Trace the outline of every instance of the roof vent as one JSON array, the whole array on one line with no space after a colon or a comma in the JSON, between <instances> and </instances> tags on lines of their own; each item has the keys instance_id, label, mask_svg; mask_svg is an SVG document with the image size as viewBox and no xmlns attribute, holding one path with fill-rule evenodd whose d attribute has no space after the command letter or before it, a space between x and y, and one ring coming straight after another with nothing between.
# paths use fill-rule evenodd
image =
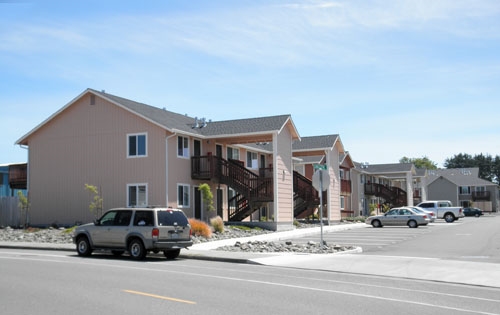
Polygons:
<instances>
[{"instance_id":1,"label":"roof vent","mask_svg":"<svg viewBox=\"0 0 500 315\"><path fill-rule=\"evenodd\" d=\"M195 118L195 122L193 126L191 127L194 129L200 129L206 127L208 123L207 124L206 118L204 118L198 119L196 116ZM208 121L211 122L211 121L212 120Z\"/></svg>"}]
</instances>

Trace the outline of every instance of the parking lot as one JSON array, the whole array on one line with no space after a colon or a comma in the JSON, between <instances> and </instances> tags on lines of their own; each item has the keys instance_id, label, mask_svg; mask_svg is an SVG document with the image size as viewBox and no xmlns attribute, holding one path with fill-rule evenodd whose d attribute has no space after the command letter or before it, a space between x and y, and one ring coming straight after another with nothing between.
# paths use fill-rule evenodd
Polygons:
<instances>
[{"instance_id":1,"label":"parking lot","mask_svg":"<svg viewBox=\"0 0 500 315\"><path fill-rule=\"evenodd\" d=\"M374 228L368 225L365 227L342 231L325 233L323 235L323 239L327 244L348 245L361 247L364 253L378 251L388 246L394 245L431 233L437 229L445 228L463 224L466 220L462 219L453 223L447 223L443 220L439 220L426 226L421 226L415 229L411 229L405 226L397 227L392 227ZM319 233L317 235L294 238L292 241L299 244L311 241L320 242L321 238Z\"/></svg>"}]
</instances>

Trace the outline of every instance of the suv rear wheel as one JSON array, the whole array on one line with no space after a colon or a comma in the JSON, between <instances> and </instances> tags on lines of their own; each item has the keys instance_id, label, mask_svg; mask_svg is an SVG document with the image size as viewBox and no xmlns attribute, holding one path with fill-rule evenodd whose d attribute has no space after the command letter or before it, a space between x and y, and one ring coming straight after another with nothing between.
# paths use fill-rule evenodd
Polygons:
<instances>
[{"instance_id":1,"label":"suv rear wheel","mask_svg":"<svg viewBox=\"0 0 500 315\"><path fill-rule=\"evenodd\" d=\"M180 249L175 249L173 250L166 250L165 249L164 254L167 259L174 259L178 257L180 253Z\"/></svg>"},{"instance_id":2,"label":"suv rear wheel","mask_svg":"<svg viewBox=\"0 0 500 315\"><path fill-rule=\"evenodd\" d=\"M144 259L147 253L143 244L141 240L136 238L130 241L128 249L131 257L136 260L140 260Z\"/></svg>"}]
</instances>

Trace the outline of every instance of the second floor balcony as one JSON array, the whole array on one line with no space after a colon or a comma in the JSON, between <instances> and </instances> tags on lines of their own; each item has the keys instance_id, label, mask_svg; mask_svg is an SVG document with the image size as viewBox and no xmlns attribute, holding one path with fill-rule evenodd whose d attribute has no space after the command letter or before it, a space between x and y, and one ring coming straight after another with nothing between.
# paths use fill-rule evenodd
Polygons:
<instances>
[{"instance_id":1,"label":"second floor balcony","mask_svg":"<svg viewBox=\"0 0 500 315\"><path fill-rule=\"evenodd\" d=\"M489 201L490 199L490 192L488 191L473 191L472 193L472 197L473 201L480 200Z\"/></svg>"}]
</instances>

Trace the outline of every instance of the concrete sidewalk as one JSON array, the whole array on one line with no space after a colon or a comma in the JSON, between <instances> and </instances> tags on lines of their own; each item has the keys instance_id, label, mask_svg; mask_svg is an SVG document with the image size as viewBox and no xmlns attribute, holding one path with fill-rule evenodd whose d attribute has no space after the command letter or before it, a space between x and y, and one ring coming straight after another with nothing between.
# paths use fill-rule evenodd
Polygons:
<instances>
[{"instance_id":1,"label":"concrete sidewalk","mask_svg":"<svg viewBox=\"0 0 500 315\"><path fill-rule=\"evenodd\" d=\"M195 244L188 250L181 250L180 259L195 259L241 263L249 263L280 267L371 275L456 283L500 288L500 268L498 264L428 258L392 256L360 255L361 249L333 254L306 254L274 253L233 252L215 250L216 248L228 245L233 245L237 242L286 240L311 235L317 235L320 231L320 227L264 234L248 237ZM37 249L75 251L75 244L0 242L0 248ZM342 224L323 227L324 233L366 227L364 223L357 224Z\"/></svg>"}]
</instances>

